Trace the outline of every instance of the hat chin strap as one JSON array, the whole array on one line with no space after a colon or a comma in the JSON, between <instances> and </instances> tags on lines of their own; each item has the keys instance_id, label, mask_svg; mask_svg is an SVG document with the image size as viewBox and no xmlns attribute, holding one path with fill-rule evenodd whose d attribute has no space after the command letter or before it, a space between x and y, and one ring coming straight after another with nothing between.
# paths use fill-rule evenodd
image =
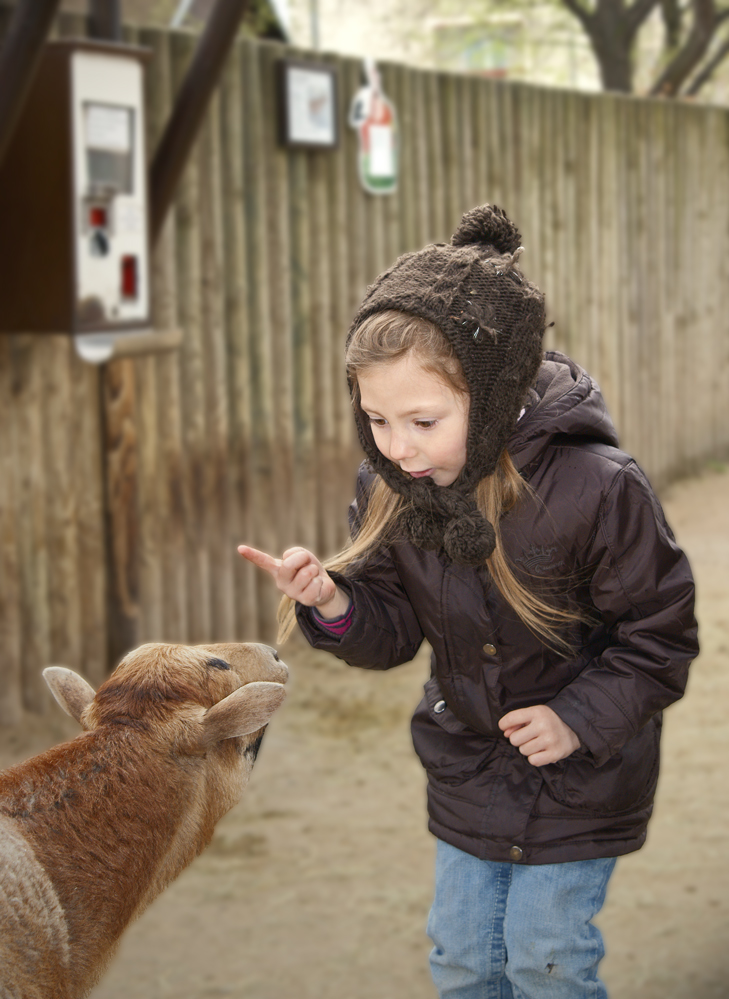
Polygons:
<instances>
[{"instance_id":1,"label":"hat chin strap","mask_svg":"<svg viewBox=\"0 0 729 999\"><path fill-rule=\"evenodd\" d=\"M482 566L495 549L495 532L493 526L481 513L473 497L456 488L437 486L430 477L410 480L394 465L377 452L375 460L370 455L370 464L392 489L409 501L409 505L403 513L401 523L407 537L418 548L444 553L455 564L473 567Z\"/></svg>"},{"instance_id":2,"label":"hat chin strap","mask_svg":"<svg viewBox=\"0 0 729 999\"><path fill-rule=\"evenodd\" d=\"M469 488L468 481L475 476L468 473L468 464L451 486L439 486L429 477L414 479L389 460L377 449L368 420L355 396L354 408L360 441L373 471L381 476L389 487L410 502L403 512L400 522L407 538L418 548L442 553L455 564L471 567L482 566L494 550L496 541L493 525L480 512L473 496L474 486Z\"/></svg>"}]
</instances>

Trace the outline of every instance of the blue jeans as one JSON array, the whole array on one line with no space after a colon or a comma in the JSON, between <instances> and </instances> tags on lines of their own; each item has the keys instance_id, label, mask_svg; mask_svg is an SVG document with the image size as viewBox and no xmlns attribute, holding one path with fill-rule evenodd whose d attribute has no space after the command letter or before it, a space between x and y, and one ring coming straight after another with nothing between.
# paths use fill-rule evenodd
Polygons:
<instances>
[{"instance_id":1,"label":"blue jeans","mask_svg":"<svg viewBox=\"0 0 729 999\"><path fill-rule=\"evenodd\" d=\"M483 861L438 840L434 900L428 922L428 933L434 944L430 957L432 977L441 999L606 999L607 991L596 973L604 951L600 931L590 923L604 903L607 885L616 862L614 858L541 865L524 865Z\"/></svg>"}]
</instances>

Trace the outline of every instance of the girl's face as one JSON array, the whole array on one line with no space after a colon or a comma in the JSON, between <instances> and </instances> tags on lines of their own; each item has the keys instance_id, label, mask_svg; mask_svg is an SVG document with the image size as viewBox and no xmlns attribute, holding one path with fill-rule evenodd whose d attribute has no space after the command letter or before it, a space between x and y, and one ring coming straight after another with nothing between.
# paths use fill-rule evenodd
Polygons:
<instances>
[{"instance_id":1,"label":"girl's face","mask_svg":"<svg viewBox=\"0 0 729 999\"><path fill-rule=\"evenodd\" d=\"M447 486L454 482L466 462L466 442L468 427L468 397L456 392L442 379L432 372L425 369L414 354L410 353L395 361L371 366L357 374L362 409L369 418L375 443L383 455L415 478L430 476L438 486Z\"/></svg>"}]
</instances>

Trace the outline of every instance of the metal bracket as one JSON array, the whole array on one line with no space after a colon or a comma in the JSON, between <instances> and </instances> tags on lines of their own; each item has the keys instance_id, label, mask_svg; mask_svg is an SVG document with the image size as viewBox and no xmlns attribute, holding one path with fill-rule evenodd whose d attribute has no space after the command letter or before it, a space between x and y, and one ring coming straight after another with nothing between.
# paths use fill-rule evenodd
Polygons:
<instances>
[{"instance_id":1,"label":"metal bracket","mask_svg":"<svg viewBox=\"0 0 729 999\"><path fill-rule=\"evenodd\" d=\"M88 363L99 365L120 357L142 355L178 349L182 342L182 330L178 328L164 331L142 330L132 332L77 334L73 336L76 352L79 357Z\"/></svg>"}]
</instances>

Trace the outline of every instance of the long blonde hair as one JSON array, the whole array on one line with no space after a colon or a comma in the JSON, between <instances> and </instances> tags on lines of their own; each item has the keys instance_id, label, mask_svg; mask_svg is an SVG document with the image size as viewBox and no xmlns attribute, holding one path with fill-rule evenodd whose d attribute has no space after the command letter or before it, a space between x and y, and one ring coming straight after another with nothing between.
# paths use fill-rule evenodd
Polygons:
<instances>
[{"instance_id":1,"label":"long blonde hair","mask_svg":"<svg viewBox=\"0 0 729 999\"><path fill-rule=\"evenodd\" d=\"M476 490L476 502L481 512L494 527L497 545L485 563L493 583L524 624L546 644L566 652L572 651L571 643L564 638L564 626L584 619L578 612L555 606L521 583L517 578L504 551L500 531L500 519L518 503L530 496L534 502L540 502L519 474L508 453L504 451L493 474L481 480ZM435 324L410 314L389 310L369 316L356 330L348 346L345 361L354 396L358 394L357 373L377 365L390 363L412 352L424 369L434 373L458 393L468 395L468 386L459 361L451 344ZM366 510L358 530L346 547L323 563L325 568L345 574L351 572L378 548L386 546L398 536L398 520L409 501L389 487L378 475L368 495ZM279 605L279 642L283 644L295 625L294 601L284 595Z\"/></svg>"}]
</instances>

